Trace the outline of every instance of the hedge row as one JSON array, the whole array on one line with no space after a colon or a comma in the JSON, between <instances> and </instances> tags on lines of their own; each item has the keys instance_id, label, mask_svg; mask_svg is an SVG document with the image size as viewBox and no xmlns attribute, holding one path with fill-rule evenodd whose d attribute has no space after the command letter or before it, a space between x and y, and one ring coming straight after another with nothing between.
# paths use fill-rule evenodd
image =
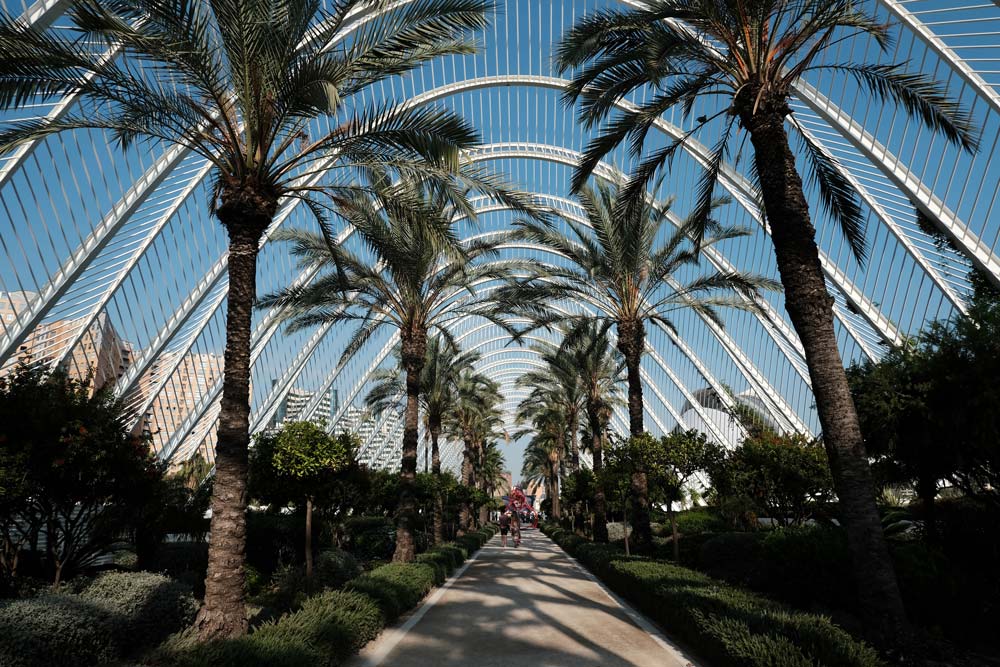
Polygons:
<instances>
[{"instance_id":1,"label":"hedge row","mask_svg":"<svg viewBox=\"0 0 1000 667\"><path fill-rule=\"evenodd\" d=\"M348 581L342 590L329 590L306 599L297 610L261 626L244 638L201 644L195 643L189 632L175 636L160 652L154 661L185 667L329 667L339 665L379 634L384 626L418 604L425 595L464 562L471 548L476 550L494 534L491 528L465 535L458 544L441 545L419 555L417 562L405 564L394 563L381 566Z\"/></svg>"},{"instance_id":2,"label":"hedge row","mask_svg":"<svg viewBox=\"0 0 1000 667\"><path fill-rule=\"evenodd\" d=\"M541 528L561 547L671 633L687 643L714 665L737 667L880 667L884 664L876 652L835 625L826 617L800 612L736 587L727 585L698 572L663 561L628 558L615 546L591 543L552 524Z\"/></svg>"},{"instance_id":3,"label":"hedge row","mask_svg":"<svg viewBox=\"0 0 1000 667\"><path fill-rule=\"evenodd\" d=\"M145 572L111 572L99 576L82 588L79 594L49 593L32 598L0 601L0 665L7 667L28 667L57 664L61 667L83 667L115 661L154 646L192 621L197 610L197 604L188 587L162 575Z\"/></svg>"}]
</instances>

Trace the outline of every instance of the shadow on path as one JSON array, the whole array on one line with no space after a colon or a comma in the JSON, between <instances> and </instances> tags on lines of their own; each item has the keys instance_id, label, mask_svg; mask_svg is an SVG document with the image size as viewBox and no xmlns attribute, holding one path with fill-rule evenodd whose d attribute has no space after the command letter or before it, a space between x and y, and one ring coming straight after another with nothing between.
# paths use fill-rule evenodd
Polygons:
<instances>
[{"instance_id":1,"label":"shadow on path","mask_svg":"<svg viewBox=\"0 0 1000 667\"><path fill-rule=\"evenodd\" d=\"M543 534L526 530L521 548L502 548L497 537L484 547L465 572L400 640L398 628L389 629L350 663L351 667L486 667L520 665L535 667L683 667L689 663L634 624L623 608L613 601L599 586L585 576L569 558Z\"/></svg>"}]
</instances>

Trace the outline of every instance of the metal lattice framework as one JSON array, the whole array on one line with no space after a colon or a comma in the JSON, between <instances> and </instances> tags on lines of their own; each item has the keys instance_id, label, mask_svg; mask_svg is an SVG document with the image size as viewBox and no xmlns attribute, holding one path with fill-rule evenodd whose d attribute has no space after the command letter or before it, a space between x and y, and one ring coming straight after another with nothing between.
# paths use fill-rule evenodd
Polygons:
<instances>
[{"instance_id":1,"label":"metal lattice framework","mask_svg":"<svg viewBox=\"0 0 1000 667\"><path fill-rule=\"evenodd\" d=\"M148 426L160 457L179 460L199 451L211 460L220 391L227 273L225 233L208 214L210 164L183 149L141 146L122 152L99 131L85 131L34 142L0 160L0 368L27 354L84 375L93 364L131 408L137 426ZM971 112L982 129L982 151L966 156L891 107L880 106L825 74L799 82L792 109L804 132L839 162L844 175L859 193L867 220L872 260L858 267L833 222L819 214L817 193L809 189L823 268L835 305L835 325L845 362L878 358L885 347L935 320L965 311L971 288L967 273L972 266L1000 285L997 144L1000 130L1000 7L995 2L951 3L941 0L868 0L878 16L893 24L896 45L884 56L863 38L843 40L828 58L902 62L937 77ZM627 0L507 0L483 36L479 54L438 60L402 80L387 80L366 91L366 101L391 100L450 108L481 129L483 145L465 156L502 173L567 219L585 223L582 209L566 195L573 165L592 136L559 101L565 81L552 71L552 45L578 17ZM695 424L723 443L733 436L698 398L708 388L727 406L745 395L785 428L816 433L818 426L803 351L785 313L780 293L762 296L760 313L727 313L725 330L691 312L676 315L677 331L652 327L643 369L649 422L654 432ZM387 330L341 368L336 365L350 332L330 325L286 336L280 325L280 311L256 313L252 341L252 429L260 430L293 412L301 418L326 418L332 429L356 419L373 371L388 363L396 338ZM753 228L753 235L724 242L705 254L706 267L778 275L746 165L724 164L720 184L733 200L719 212L723 223ZM474 316L455 321L452 332L465 348L481 352L479 368L501 383L509 411L524 394L515 378L540 362L530 348L513 345L498 327ZM286 248L268 241L278 227L315 225L298 201L286 201L262 242L258 283L262 293L316 278L316 268L298 269ZM688 211L709 150L689 141L657 198L677 195L673 211ZM6 11L39 28L60 28L69 0L0 0ZM385 417L371 421L363 455L390 463L401 425ZM477 201L478 224L460 223L468 237L509 229L513 213L487 199ZM668 114L658 120L649 141L662 144L689 130L688 120ZM70 96L2 117L63 116L72 110L77 100ZM520 242L503 247L498 261L529 257L545 263L560 261L537 246ZM597 178L615 179L628 158L619 151L596 169ZM456 467L461 453L451 442L444 450L445 465ZM372 18L372 12L358 12L343 34ZM352 229L344 227L338 240L356 245ZM622 101L623 110L643 100Z\"/></svg>"}]
</instances>

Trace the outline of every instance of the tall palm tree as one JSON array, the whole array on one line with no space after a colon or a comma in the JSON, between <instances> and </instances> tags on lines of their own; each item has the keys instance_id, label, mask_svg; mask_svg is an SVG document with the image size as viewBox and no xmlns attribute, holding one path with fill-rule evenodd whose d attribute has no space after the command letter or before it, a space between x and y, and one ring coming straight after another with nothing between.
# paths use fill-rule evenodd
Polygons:
<instances>
[{"instance_id":1,"label":"tall palm tree","mask_svg":"<svg viewBox=\"0 0 1000 667\"><path fill-rule=\"evenodd\" d=\"M548 472L546 477L547 485L547 493L551 502L551 514L553 519L558 520L562 517L559 494L559 480L562 464L565 458L568 431L567 408L558 395L542 390L532 392L519 403L515 418L518 424L530 423L530 429L513 435L515 439L532 432L534 433L531 442L543 447L548 460L544 469Z\"/></svg>"},{"instance_id":2,"label":"tall palm tree","mask_svg":"<svg viewBox=\"0 0 1000 667\"><path fill-rule=\"evenodd\" d=\"M565 335L558 354L569 358L579 377L582 387L587 423L588 442L593 461L592 468L595 476L593 506L593 539L598 542L607 542L606 497L599 477L603 467L603 449L607 422L614 407L622 403L618 388L625 370L624 362L620 354L612 345L608 335L608 327L594 321L580 322Z\"/></svg>"},{"instance_id":3,"label":"tall palm tree","mask_svg":"<svg viewBox=\"0 0 1000 667\"><path fill-rule=\"evenodd\" d=\"M441 473L440 440L444 415L456 400L456 386L461 371L472 366L479 358L479 354L474 352L461 352L452 341L438 334L428 341L425 362L420 375L420 403L423 410L425 432L430 440L431 458L431 473L438 479ZM372 375L373 386L365 400L367 407L376 413L399 409L401 400L406 391L405 380L402 376L403 365L401 361L397 364ZM437 492L433 521L433 539L435 544L443 542L443 496Z\"/></svg>"},{"instance_id":4,"label":"tall palm tree","mask_svg":"<svg viewBox=\"0 0 1000 667\"><path fill-rule=\"evenodd\" d=\"M558 520L559 508L559 489L558 478L562 452L554 434L550 431L542 431L535 434L530 440L524 451L521 474L524 485L543 484L550 501L552 517Z\"/></svg>"},{"instance_id":5,"label":"tall palm tree","mask_svg":"<svg viewBox=\"0 0 1000 667\"><path fill-rule=\"evenodd\" d=\"M491 439L483 448L476 472L477 478L483 490L491 499L497 491L508 491L504 474L505 459L497 441Z\"/></svg>"},{"instance_id":6,"label":"tall palm tree","mask_svg":"<svg viewBox=\"0 0 1000 667\"><path fill-rule=\"evenodd\" d=\"M485 376L468 368L461 372L456 387L456 399L445 421L445 427L451 438L462 441L464 446L461 470L461 483L470 490L476 483L475 469L478 461L480 444L486 441L502 423L501 414L499 407L503 400L499 390L499 385ZM473 516L471 504L467 497L462 503L459 519L459 534L464 534L471 529Z\"/></svg>"},{"instance_id":7,"label":"tall palm tree","mask_svg":"<svg viewBox=\"0 0 1000 667\"><path fill-rule=\"evenodd\" d=\"M533 320L531 327L573 324L591 319L617 328L617 346L624 356L627 370L630 433L634 438L643 432L643 402L640 364L645 348L645 323L658 322L673 328L668 314L679 309L691 309L722 325L717 309L723 307L746 309L756 302L758 289L776 289L775 282L756 275L737 272L712 272L682 284L674 275L685 267L699 265L698 249L689 242L689 221L682 224L660 244L659 233L668 219L669 203L662 205L646 200L637 206L617 207L617 188L601 182L596 190L583 186L578 196L591 228L570 220L565 221L568 233L544 221L516 220L518 236L542 245L568 260L566 268L535 269L535 275L498 289L496 307ZM640 469L632 477L632 490L635 545L636 551L648 551L652 545L646 473ZM749 233L745 228L722 228L715 223L712 236L702 239L702 248ZM597 314L566 315L550 306L564 300L587 303ZM738 292L750 299L736 298Z\"/></svg>"},{"instance_id":8,"label":"tall palm tree","mask_svg":"<svg viewBox=\"0 0 1000 667\"><path fill-rule=\"evenodd\" d=\"M884 53L891 42L890 26L851 0L652 0L639 9L601 12L582 19L565 35L556 52L560 69L576 73L564 96L568 102L581 101L580 117L588 127L605 122L618 101L642 88L645 102L634 110L617 116L589 146L573 180L581 188L600 159L627 139L633 156L640 156L645 135L658 117L676 107L687 116L696 100L718 101L718 108L697 118L685 136L642 159L629 187L635 201L646 183L686 141L706 127L720 132L698 190L695 221L702 224L736 125L747 131L754 152L751 167L758 182L791 321L803 345L859 585L862 604L874 639L886 645L906 632L904 609L880 525L869 468L834 329L831 296L827 293L807 201L789 142L788 128L798 133L809 178L818 186L823 209L838 222L859 263L866 259L863 215L857 195L835 159L802 131L788 104L795 84L805 76L821 73L849 78L879 101L900 107L933 131L971 152L978 142L971 117L935 80L894 65L839 60L839 45L849 38L868 35Z\"/></svg>"},{"instance_id":9,"label":"tall palm tree","mask_svg":"<svg viewBox=\"0 0 1000 667\"><path fill-rule=\"evenodd\" d=\"M543 403L552 403L560 405L565 415L569 439L568 445L569 471L574 472L579 469L579 418L584 406L584 397L581 379L569 355L561 354L558 346L547 343L531 346L537 352L545 368L527 372L520 376L517 381L518 385L531 388L530 396L534 396Z\"/></svg>"},{"instance_id":10,"label":"tall palm tree","mask_svg":"<svg viewBox=\"0 0 1000 667\"><path fill-rule=\"evenodd\" d=\"M406 74L443 55L473 53L470 33L487 25L488 0L428 0L397 8L370 0L333 0L322 6L314 0L229 0L158 2L151 0L75 0L66 11L67 22L41 33L3 12L0 17L0 108L19 109L71 94L81 100L76 112L9 123L0 130L0 154L59 132L87 129L103 130L125 150L141 140L157 148L178 146L205 159L213 165L212 212L227 232L229 270L224 377L218 436L206 593L196 623L201 637L242 635L247 629L243 595L247 459L248 455L250 326L259 245L283 198L301 199L322 218L327 196L339 197L343 188L320 185L313 175L354 165L390 165L399 172L432 175L451 171L459 149L475 145L475 132L452 113L403 105L374 107L360 93L389 78ZM350 25L368 10L379 10L379 18ZM355 28L350 40L334 41L348 27ZM109 61L103 54L114 47L119 55Z\"/></svg>"},{"instance_id":11,"label":"tall palm tree","mask_svg":"<svg viewBox=\"0 0 1000 667\"><path fill-rule=\"evenodd\" d=\"M376 261L358 255L343 245L330 244L325 234L299 229L284 230L275 237L292 244L292 252L304 263L329 270L309 285L289 287L261 299L260 306L286 308L290 332L326 322L359 322L339 362L346 363L381 327L393 326L400 336L400 356L405 375L405 409L401 473L401 497L397 514L397 538L393 561L410 563L416 554L413 531L416 509L415 493L421 377L426 360L428 335L433 329L448 337L447 325L456 318L480 311L477 297L464 298L478 283L508 279L512 264L481 262L494 257L506 236L499 234L462 243L454 236L455 202L450 194L409 179L391 184L385 174L372 174L372 192L345 197L338 205L338 212L360 235ZM518 205L523 205L514 194L509 197Z\"/></svg>"}]
</instances>

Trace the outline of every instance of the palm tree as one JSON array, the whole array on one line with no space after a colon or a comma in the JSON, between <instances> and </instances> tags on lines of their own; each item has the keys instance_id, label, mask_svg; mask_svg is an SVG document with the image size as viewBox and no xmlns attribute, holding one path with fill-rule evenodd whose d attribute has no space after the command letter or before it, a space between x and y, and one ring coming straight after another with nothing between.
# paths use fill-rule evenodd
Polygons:
<instances>
[{"instance_id":1,"label":"palm tree","mask_svg":"<svg viewBox=\"0 0 1000 667\"><path fill-rule=\"evenodd\" d=\"M542 483L550 500L552 517L558 520L559 504L559 491L558 476L562 453L559 444L551 431L543 431L535 434L529 442L524 451L521 475L524 484L529 485Z\"/></svg>"},{"instance_id":2,"label":"palm tree","mask_svg":"<svg viewBox=\"0 0 1000 667\"><path fill-rule=\"evenodd\" d=\"M739 272L718 272L702 275L682 285L674 276L682 267L699 265L698 249L687 242L690 222L682 223L661 245L656 242L668 215L670 204L657 205L650 201L631 207L616 206L617 188L601 182L596 190L584 186L578 195L591 229L570 220L565 221L567 233L544 221L516 220L518 236L542 245L569 261L567 268L536 269L535 275L502 288L495 297L499 308L533 320L532 328L561 323L568 326L591 319L617 327L617 346L624 356L627 370L630 433L634 438L643 432L643 403L640 363L645 347L645 323L656 322L672 328L668 313L681 309L692 309L722 326L717 307L752 308L759 289L775 289L777 284L763 277ZM632 497L636 551L648 551L652 546L646 473L640 469L632 477ZM750 233L743 228L714 226L712 236L702 240L702 248ZM550 307L563 299L591 306L597 314L568 315ZM738 292L748 299L735 298Z\"/></svg>"},{"instance_id":3,"label":"palm tree","mask_svg":"<svg viewBox=\"0 0 1000 667\"><path fill-rule=\"evenodd\" d=\"M461 472L461 483L470 490L476 483L475 470L479 456L480 443L485 442L502 423L499 406L503 400L499 390L499 385L485 376L468 368L461 372L455 390L457 398L446 418L445 427L452 439L461 440L464 445ZM459 520L459 534L464 534L472 528L472 507L467 497L462 502Z\"/></svg>"},{"instance_id":4,"label":"palm tree","mask_svg":"<svg viewBox=\"0 0 1000 667\"><path fill-rule=\"evenodd\" d=\"M178 146L206 159L213 167L212 212L227 232L229 273L223 390L219 422L206 593L196 623L201 637L241 635L247 630L243 591L249 412L250 326L258 249L283 197L302 200L322 218L328 196L339 197L343 188L318 184L322 172L358 165L390 165L400 173L431 175L450 172L459 149L475 145L475 132L449 112L403 105L374 107L358 94L387 78L403 75L442 55L473 53L470 33L487 25L488 0L428 0L405 7L373 7L371 0L336 0L323 6L312 0L214 0L210 2L177 2L77 0L66 10L67 23L79 38L69 38L64 22L42 33L2 12L0 20L0 108L19 109L72 94L81 101L76 112L9 123L0 133L0 154L60 132L87 129L103 130L126 150L140 140L157 147ZM375 20L350 24L373 9L384 10ZM349 41L337 38L348 27L355 28ZM109 60L102 54L113 47L119 55ZM336 121L326 130L326 118Z\"/></svg>"},{"instance_id":5,"label":"palm tree","mask_svg":"<svg viewBox=\"0 0 1000 667\"><path fill-rule=\"evenodd\" d=\"M385 174L372 174L372 194L357 193L340 201L337 211L354 227L377 262L357 255L343 245L330 244L326 235L299 229L284 230L275 237L292 244L292 252L305 263L330 270L310 284L290 287L261 299L260 306L286 308L290 332L328 322L359 322L339 361L343 365L383 326L395 327L400 337L400 356L405 375L405 410L401 474L401 498L397 515L397 538L394 562L411 562L415 555L413 531L416 509L415 493L421 377L426 360L428 335L433 329L448 337L447 323L481 309L477 298L462 298L479 283L507 279L514 264L479 262L493 257L506 238L502 233L461 244L454 235L455 211L451 194L408 179L391 184ZM517 205L524 206L514 194L509 197Z\"/></svg>"},{"instance_id":6,"label":"palm tree","mask_svg":"<svg viewBox=\"0 0 1000 667\"><path fill-rule=\"evenodd\" d=\"M471 367L479 358L478 353L472 352L461 353L454 342L438 334L428 341L425 363L420 375L420 401L424 414L425 432L430 439L431 453L431 470L436 479L440 478L441 470L440 449L439 444L444 416L455 400L455 390L460 371ZM374 384L366 398L366 406L376 414L389 410L398 410L401 397L405 396L405 380L402 376L403 364L399 363L388 369L383 369L373 374L372 380ZM437 492L433 521L433 539L435 544L443 543L443 496ZM397 356L402 352L397 347Z\"/></svg>"},{"instance_id":7,"label":"palm tree","mask_svg":"<svg viewBox=\"0 0 1000 667\"><path fill-rule=\"evenodd\" d=\"M532 388L529 395L544 403L558 404L564 412L569 436L569 471L574 472L579 469L579 416L583 408L584 396L580 377L569 356L561 353L558 347L550 344L537 344L532 347L538 354L546 368L527 372L519 377L517 381L518 385Z\"/></svg>"},{"instance_id":8,"label":"palm tree","mask_svg":"<svg viewBox=\"0 0 1000 667\"><path fill-rule=\"evenodd\" d=\"M678 106L686 117L697 98L718 101L718 109L698 117L684 137L642 159L629 187L635 201L647 182L685 142L707 125L720 132L698 190L695 220L701 230L735 126L746 129L754 152L751 167L758 182L791 321L804 347L826 447L832 466L862 603L874 639L886 645L906 633L905 614L878 517L871 476L834 329L831 296L827 293L808 205L788 137L788 126L799 134L809 178L818 186L823 209L837 221L860 264L866 259L863 214L855 191L835 159L803 132L788 106L794 85L809 72L848 77L878 100L899 107L968 152L977 149L977 139L970 115L931 78L904 70L902 66L838 60L840 43L856 36L870 36L884 52L891 42L890 26L851 0L651 0L641 9L602 12L583 19L565 35L556 52L560 69L576 73L564 99L581 102L580 117L588 127L603 123L619 100L642 88L644 104L615 118L589 146L574 176L574 187L581 188L600 159L627 139L633 156L640 156L645 135L659 116Z\"/></svg>"},{"instance_id":9,"label":"palm tree","mask_svg":"<svg viewBox=\"0 0 1000 667\"><path fill-rule=\"evenodd\" d=\"M606 426L612 409L622 403L618 390L625 367L621 355L611 344L608 334L608 328L594 321L586 321L578 324L565 335L558 354L569 358L580 379L583 391L590 451L593 459L592 468L595 476L593 506L593 533L595 542L607 542L606 498L600 476L603 466L603 450Z\"/></svg>"},{"instance_id":10,"label":"palm tree","mask_svg":"<svg viewBox=\"0 0 1000 667\"><path fill-rule=\"evenodd\" d=\"M534 431L532 443L544 448L548 461L543 468L546 472L547 492L551 502L551 517L558 521L561 517L561 511L559 493L559 475L566 452L566 444L568 427L567 410L565 404L560 401L560 397L543 390L533 391L519 403L515 417L518 424L531 423L530 430L514 434L515 439Z\"/></svg>"},{"instance_id":11,"label":"palm tree","mask_svg":"<svg viewBox=\"0 0 1000 667\"><path fill-rule=\"evenodd\" d=\"M477 480L481 483L481 488L491 499L497 491L508 491L504 474L505 459L497 441L491 440L486 445L481 453L479 464L476 471Z\"/></svg>"}]
</instances>

